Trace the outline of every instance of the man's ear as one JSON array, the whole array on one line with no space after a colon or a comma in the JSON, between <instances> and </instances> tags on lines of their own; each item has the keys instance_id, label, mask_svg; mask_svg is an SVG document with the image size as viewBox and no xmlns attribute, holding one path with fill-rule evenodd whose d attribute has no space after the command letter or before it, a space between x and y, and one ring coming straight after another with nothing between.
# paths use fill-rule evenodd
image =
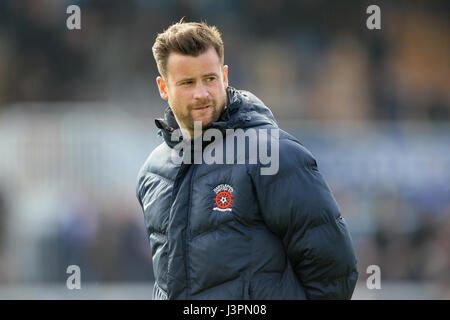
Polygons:
<instances>
[{"instance_id":1,"label":"man's ear","mask_svg":"<svg viewBox=\"0 0 450 320\"><path fill-rule=\"evenodd\" d=\"M157 84L161 98L165 100L168 100L167 86L164 80L161 76L158 76L156 79Z\"/></svg>"},{"instance_id":2,"label":"man's ear","mask_svg":"<svg viewBox=\"0 0 450 320\"><path fill-rule=\"evenodd\" d=\"M227 88L228 86L228 67L229 66L225 65L223 67L223 77L224 87Z\"/></svg>"}]
</instances>

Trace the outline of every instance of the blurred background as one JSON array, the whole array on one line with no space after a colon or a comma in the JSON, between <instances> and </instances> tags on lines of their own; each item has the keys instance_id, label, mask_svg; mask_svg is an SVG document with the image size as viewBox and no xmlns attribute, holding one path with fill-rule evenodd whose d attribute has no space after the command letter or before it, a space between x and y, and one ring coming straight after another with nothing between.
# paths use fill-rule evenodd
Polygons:
<instances>
[{"instance_id":1,"label":"blurred background","mask_svg":"<svg viewBox=\"0 0 450 320\"><path fill-rule=\"evenodd\" d=\"M281 127L301 140L317 159L319 167L334 193L352 234L358 258L359 280L353 299L450 299L450 3L446 1L292 1L134 0L126 1L0 0L0 299L7 299L105 299L151 299L153 277L150 248L144 227L143 215L134 194L138 170L154 147L161 143L153 118L162 117L165 103L159 96L155 82L157 71L151 50L156 35L184 16L186 21L205 21L218 27L223 36L231 86L253 92L271 108ZM381 7L381 30L368 30L366 9L371 3ZM66 8L73 3L81 8L81 30L68 30ZM78 265L81 269L81 290L67 290L68 265ZM381 289L369 290L366 285L369 265L378 265L381 271Z\"/></svg>"}]
</instances>

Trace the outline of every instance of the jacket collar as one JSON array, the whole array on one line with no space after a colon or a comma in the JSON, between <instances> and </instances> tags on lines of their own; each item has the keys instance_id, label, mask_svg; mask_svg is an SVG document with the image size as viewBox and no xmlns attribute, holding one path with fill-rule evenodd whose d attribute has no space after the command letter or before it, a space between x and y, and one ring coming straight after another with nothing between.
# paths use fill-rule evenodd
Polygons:
<instances>
[{"instance_id":1,"label":"jacket collar","mask_svg":"<svg viewBox=\"0 0 450 320\"><path fill-rule=\"evenodd\" d=\"M225 135L227 129L247 128L265 125L273 127L278 127L274 117L270 110L263 102L250 92L237 90L231 86L226 89L227 95L227 102L218 120L209 124L205 129L214 128L220 130ZM162 136L166 142L168 146L172 148L183 140L179 127L169 106L165 111L164 119L156 119L155 124L159 129L158 134ZM174 135L175 141L172 141L172 135ZM210 141L203 143L204 147Z\"/></svg>"}]
</instances>

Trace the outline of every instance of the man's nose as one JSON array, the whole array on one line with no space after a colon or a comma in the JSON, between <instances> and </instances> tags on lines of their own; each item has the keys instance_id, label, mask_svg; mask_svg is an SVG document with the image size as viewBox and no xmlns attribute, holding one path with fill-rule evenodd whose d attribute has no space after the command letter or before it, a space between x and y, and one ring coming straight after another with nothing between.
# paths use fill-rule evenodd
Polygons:
<instances>
[{"instance_id":1,"label":"man's nose","mask_svg":"<svg viewBox=\"0 0 450 320\"><path fill-rule=\"evenodd\" d=\"M201 83L199 83L196 87L194 93L194 99L198 100L202 100L207 99L209 94L206 87Z\"/></svg>"}]
</instances>

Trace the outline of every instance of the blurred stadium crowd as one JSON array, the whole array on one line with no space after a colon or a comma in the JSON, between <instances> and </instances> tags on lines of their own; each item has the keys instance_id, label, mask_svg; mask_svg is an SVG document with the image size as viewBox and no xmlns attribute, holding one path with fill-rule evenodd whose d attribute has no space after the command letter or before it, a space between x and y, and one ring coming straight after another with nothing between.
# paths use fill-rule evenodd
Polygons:
<instances>
[{"instance_id":1,"label":"blurred stadium crowd","mask_svg":"<svg viewBox=\"0 0 450 320\"><path fill-rule=\"evenodd\" d=\"M80 265L84 280L98 283L120 281L152 281L150 253L141 212L134 197L134 179L146 156L158 142L152 118L162 116L164 104L160 99L155 84L157 70L150 50L156 34L184 16L187 21L203 20L219 27L225 44L225 63L229 65L230 85L253 92L270 107L283 128L297 136L314 154L341 207L355 240L361 281L367 279L366 268L372 264L380 265L383 281L413 281L439 284L442 289L437 296L450 299L450 150L448 144L450 136L450 38L449 3L445 1L401 2L378 1L382 14L382 29L371 31L366 28L368 2L282 1L143 0L127 1L10 1L0 1L0 283L66 281L65 269L70 264ZM66 27L66 6L77 3L81 9L81 30L68 31Z\"/></svg>"}]
</instances>

